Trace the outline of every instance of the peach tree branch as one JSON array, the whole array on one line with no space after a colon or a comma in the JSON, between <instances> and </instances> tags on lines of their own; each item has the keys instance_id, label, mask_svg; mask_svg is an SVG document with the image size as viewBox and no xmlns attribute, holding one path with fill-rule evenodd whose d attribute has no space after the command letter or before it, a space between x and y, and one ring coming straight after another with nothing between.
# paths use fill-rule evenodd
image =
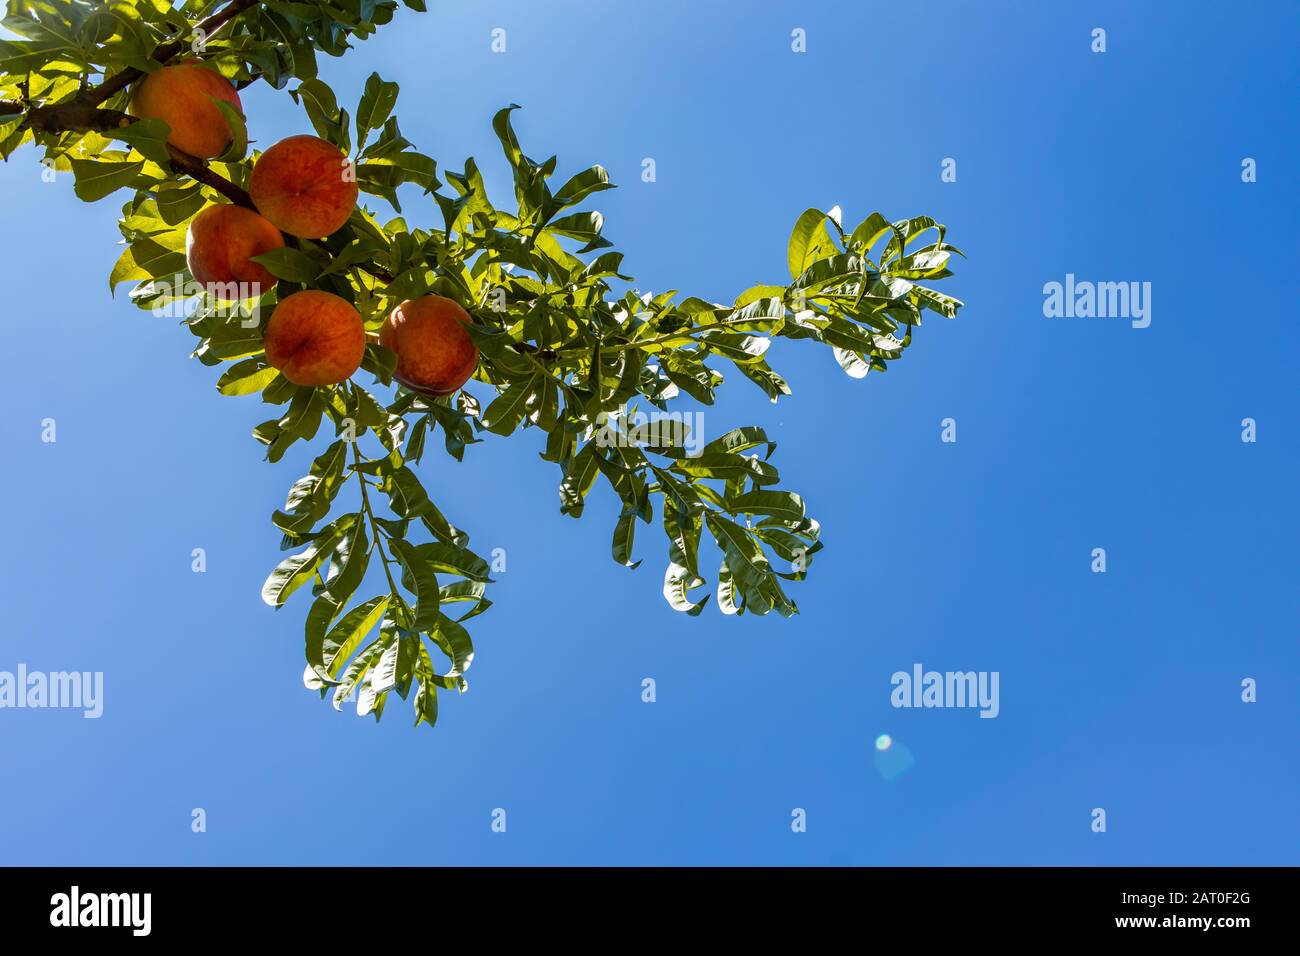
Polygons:
<instances>
[{"instance_id":1,"label":"peach tree branch","mask_svg":"<svg viewBox=\"0 0 1300 956\"><path fill-rule=\"evenodd\" d=\"M78 95L78 100L84 105L95 106L103 103L111 97L144 76L144 71L132 66L113 75L97 86ZM194 24L193 32L202 33L205 38L210 38L245 10L258 4L262 0L234 0L227 6ZM188 44L182 37L158 46L154 51L151 58L160 64L168 62L186 49Z\"/></svg>"},{"instance_id":2,"label":"peach tree branch","mask_svg":"<svg viewBox=\"0 0 1300 956\"><path fill-rule=\"evenodd\" d=\"M222 369L216 388L226 396L256 396L277 411L252 431L275 463L296 443L334 435L271 518L289 552L263 586L263 599L278 608L301 586L315 597L305 621L309 689L334 690L336 707L356 690L359 713L380 715L390 691L413 692L417 723L437 720L437 690L461 690L474 650L463 622L487 609L488 563L468 550L469 536L448 522L414 472L436 427L455 460L483 434L542 436L542 457L560 470L560 511L577 519L591 490L603 478L622 502L610 550L615 562L633 568L636 530L661 518L669 552L662 594L674 610L695 616L708 600L700 540L718 545L717 604L725 614L798 613L780 581L803 581L821 529L768 461L776 446L758 426L733 429L705 443L697 428L644 431L642 406L683 418L679 394L709 406L733 367L774 401L791 390L764 358L775 337L821 344L854 379L890 366L909 346L924 309L952 317L961 303L918 283L948 276L944 227L925 216L891 222L874 212L847 234L838 211L806 210L788 241L789 282L755 286L728 303L637 292L603 231L604 217L579 205L611 184L604 168L592 165L555 187L556 158L536 163L519 146L507 107L491 121L514 179L515 207L495 207L472 157L461 172L443 170L402 136L395 115L398 87L373 73L351 112L316 74L314 50L336 56L392 19L397 0L374 0L355 13L353 0L315 0L310 4L271 4L250 14L219 55L239 59L234 75L299 83L291 92L321 139L340 151L358 184L327 240L297 239L256 258L279 281L254 302L266 310L251 325L208 290L197 301L172 280L189 278L186 248L212 194L172 179L185 175L239 205L254 205L241 184L250 166L241 118L227 112L233 145L215 166L163 147L166 127L139 127L114 96L146 73L128 65L92 90L80 90L61 64L41 73L35 63L86 62L84 49L22 51L0 40L0 88L5 94L0 148L6 156L30 137L70 164L83 200L133 190L119 226L126 241L109 283L138 282L130 296L139 308L165 311L179 301L197 307L185 319L201 362ZM297 382L273 356L271 326L298 290L335 295L371 329L386 327L406 299L438 298L474 315L464 327L474 344L473 375L488 401L460 388L422 391L395 373L402 349L368 343L358 366L395 391L388 401L347 372L347 389ZM120 0L136 6L153 39L146 45L109 38L90 59L97 65L139 64L150 44L160 64L182 53L181 23L152 0ZM408 226L397 191L417 187L436 204L437 226ZM382 556L389 594L362 600L368 554ZM88 16L105 16L90 0L68 0L65 34L79 36ZM103 137L89 137L72 156L68 132L92 130L132 145L140 157L107 150ZM236 0L195 26L214 33L256 2ZM386 222L355 204L357 191L380 198L397 213ZM351 511L335 498L348 472L359 476L361 500ZM453 667L438 675L428 651L445 652ZM383 447L371 458L355 442L368 434ZM470 602L470 611L451 619L456 602ZM922 246L917 239L932 228L939 238ZM391 611L411 594L405 617ZM425 0L402 0L419 12Z\"/></svg>"}]
</instances>

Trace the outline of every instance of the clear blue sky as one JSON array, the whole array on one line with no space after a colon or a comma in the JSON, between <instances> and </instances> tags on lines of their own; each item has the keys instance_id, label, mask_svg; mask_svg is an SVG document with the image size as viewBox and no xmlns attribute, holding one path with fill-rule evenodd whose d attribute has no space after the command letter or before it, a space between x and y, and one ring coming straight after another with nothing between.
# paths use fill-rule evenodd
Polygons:
<instances>
[{"instance_id":1,"label":"clear blue sky","mask_svg":"<svg viewBox=\"0 0 1300 956\"><path fill-rule=\"evenodd\" d=\"M220 398L186 331L107 296L117 204L77 202L69 177L46 185L30 148L0 167L8 361L0 388L6 517L0 669L104 671L103 719L62 711L0 710L0 863L533 864L1300 864L1297 603L1297 356L1296 5L1191 3L442 3L389 27L323 72L350 104L371 69L400 82L402 131L448 168L475 154L500 198L510 195L489 117L509 101L529 155L559 154L561 175L601 161L622 186L597 202L640 287L721 299L784 274L788 230L804 207L842 205L845 217L934 215L970 257L943 286L969 303L959 320L929 319L911 352L886 375L854 382L809 343L778 343L771 356L795 394L775 407L737 375L705 419L710 436L738 423L764 424L781 443L775 461L824 525L827 548L794 594L804 613L794 620L677 616L661 599L662 539L643 533L635 573L608 559L615 501L602 492L579 523L558 514L555 472L530 434L471 447L463 466L431 453L420 471L438 502L482 550L507 549L494 609L472 623L478 653L465 697L442 696L439 728L411 730L408 706L394 699L382 724L338 714L301 687L303 598L276 614L260 602L259 585L280 556L269 516L305 465L303 454L269 467L248 431L267 415L257 400ZM890 707L890 675L918 663L937 670L999 671L1001 715ZM1152 323L1043 317L1043 285L1069 273L1088 280L1152 282ZM310 128L286 95L256 88L243 101L260 145ZM913 755L912 769L889 782L875 769L873 740L885 732ZM508 53L491 54L489 31L506 28ZM43 418L58 420L58 444L40 443ZM940 420L958 421L958 443L940 443ZM1240 702L1242 678L1258 680L1258 703ZM432 203L414 204L411 221L437 222ZM209 572L191 573L192 548L206 548ZM1106 28L1108 53L1090 52L1092 28ZM1242 158L1258 160L1258 183L1241 182ZM207 810L208 833L190 832L193 807ZM958 182L939 181L943 158L958 160ZM1090 832L1092 808L1107 809L1107 833ZM642 678L657 680L658 703L641 703ZM789 51L793 28L807 30L808 53ZM657 160L658 182L640 182L642 158ZM1244 417L1258 420L1258 442L1239 440ZM1107 573L1089 572L1095 547L1107 549ZM495 807L507 809L507 833L489 831ZM790 831L794 807L808 811L807 833Z\"/></svg>"}]
</instances>

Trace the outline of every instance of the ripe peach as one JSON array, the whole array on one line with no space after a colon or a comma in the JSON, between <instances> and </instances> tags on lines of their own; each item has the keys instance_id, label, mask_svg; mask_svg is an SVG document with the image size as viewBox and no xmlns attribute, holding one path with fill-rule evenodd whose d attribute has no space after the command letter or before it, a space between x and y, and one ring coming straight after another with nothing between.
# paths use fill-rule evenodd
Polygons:
<instances>
[{"instance_id":1,"label":"ripe peach","mask_svg":"<svg viewBox=\"0 0 1300 956\"><path fill-rule=\"evenodd\" d=\"M168 142L179 150L202 159L210 159L218 156L226 150L234 136L231 128L212 98L224 101L242 112L240 99L233 85L216 71L194 62L184 62L160 68L146 76L135 89L130 109L131 114L143 119L158 118L169 124L171 130Z\"/></svg>"},{"instance_id":2,"label":"ripe peach","mask_svg":"<svg viewBox=\"0 0 1300 956\"><path fill-rule=\"evenodd\" d=\"M394 378L413 391L433 395L449 395L460 389L473 374L478 364L478 351L465 327L473 322L469 315L456 301L437 295L429 295L418 299L404 301L392 311L380 329L380 342L399 356Z\"/></svg>"},{"instance_id":3,"label":"ripe peach","mask_svg":"<svg viewBox=\"0 0 1300 956\"><path fill-rule=\"evenodd\" d=\"M259 263L251 261L251 257L284 246L283 236L270 222L251 210L230 204L214 204L201 211L189 225L186 238L186 256L189 269L194 278L216 296L227 299L255 296L269 290L276 281L275 276Z\"/></svg>"},{"instance_id":4,"label":"ripe peach","mask_svg":"<svg viewBox=\"0 0 1300 956\"><path fill-rule=\"evenodd\" d=\"M310 135L296 135L282 140L269 148L256 162L249 180L249 192L260 213L284 232L303 238L320 238L332 234L346 222L357 202L358 188L355 177L344 153L326 141Z\"/></svg>"},{"instance_id":5,"label":"ripe peach","mask_svg":"<svg viewBox=\"0 0 1300 956\"><path fill-rule=\"evenodd\" d=\"M267 325L264 337L264 344L268 363L279 370L289 381L302 386L315 386L339 383L349 378L360 367L366 344L364 323L359 313L349 302L333 294L315 290L306 290L292 294L277 304Z\"/></svg>"}]
</instances>

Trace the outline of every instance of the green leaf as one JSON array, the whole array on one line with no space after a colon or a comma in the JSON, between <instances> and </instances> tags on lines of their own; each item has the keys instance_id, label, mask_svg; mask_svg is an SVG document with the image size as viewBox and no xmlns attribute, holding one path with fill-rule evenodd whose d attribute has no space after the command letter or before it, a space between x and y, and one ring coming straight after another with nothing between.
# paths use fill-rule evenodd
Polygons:
<instances>
[{"instance_id":1,"label":"green leaf","mask_svg":"<svg viewBox=\"0 0 1300 956\"><path fill-rule=\"evenodd\" d=\"M781 395L791 395L791 390L785 379L775 372L764 361L754 363L741 363L736 366L744 376L754 383L767 394L772 403L776 403Z\"/></svg>"},{"instance_id":2,"label":"green leaf","mask_svg":"<svg viewBox=\"0 0 1300 956\"><path fill-rule=\"evenodd\" d=\"M734 577L725 559L720 567L716 593L719 609L726 615L735 615L743 613L743 606Z\"/></svg>"},{"instance_id":3,"label":"green leaf","mask_svg":"<svg viewBox=\"0 0 1300 956\"><path fill-rule=\"evenodd\" d=\"M474 649L469 634L463 626L443 614L438 614L435 628L430 632L430 636L448 656L453 666L447 676L455 677L464 674L471 665L474 655Z\"/></svg>"},{"instance_id":4,"label":"green leaf","mask_svg":"<svg viewBox=\"0 0 1300 956\"><path fill-rule=\"evenodd\" d=\"M953 297L919 286L914 286L910 292L920 300L918 304L948 318L956 318L958 310L964 306L964 302Z\"/></svg>"},{"instance_id":5,"label":"green leaf","mask_svg":"<svg viewBox=\"0 0 1300 956\"><path fill-rule=\"evenodd\" d=\"M378 73L372 73L367 79L362 97L358 106L355 121L359 148L364 144L370 131L382 127L392 111L398 97L399 88L397 83L382 80Z\"/></svg>"},{"instance_id":6,"label":"green leaf","mask_svg":"<svg viewBox=\"0 0 1300 956\"><path fill-rule=\"evenodd\" d=\"M582 241L589 245L599 239L604 223L603 214L594 211L576 213L553 220L546 227L547 231Z\"/></svg>"},{"instance_id":7,"label":"green leaf","mask_svg":"<svg viewBox=\"0 0 1300 956\"><path fill-rule=\"evenodd\" d=\"M415 545L403 539L393 537L390 542L396 556L413 580L413 590L416 595L415 619L410 625L412 629L426 631L433 627L439 616L440 590L435 573Z\"/></svg>"},{"instance_id":8,"label":"green leaf","mask_svg":"<svg viewBox=\"0 0 1300 956\"><path fill-rule=\"evenodd\" d=\"M739 309L761 300L775 298L779 303L785 291L784 286L758 285L751 288L736 298L734 302L735 308Z\"/></svg>"},{"instance_id":9,"label":"green leaf","mask_svg":"<svg viewBox=\"0 0 1300 956\"><path fill-rule=\"evenodd\" d=\"M434 571L461 576L475 582L489 582L489 566L485 560L462 547L442 542L431 542L415 546L421 559Z\"/></svg>"},{"instance_id":10,"label":"green leaf","mask_svg":"<svg viewBox=\"0 0 1300 956\"><path fill-rule=\"evenodd\" d=\"M277 278L304 285L313 284L322 271L322 264L300 250L285 245L251 257L251 261L260 263Z\"/></svg>"},{"instance_id":11,"label":"green leaf","mask_svg":"<svg viewBox=\"0 0 1300 956\"><path fill-rule=\"evenodd\" d=\"M142 238L130 244L123 252L112 269L109 281L111 290L124 281L155 278L173 277L183 273L187 267L184 252L172 247L178 239L182 250L184 243L184 232L174 236L161 236Z\"/></svg>"},{"instance_id":12,"label":"green leaf","mask_svg":"<svg viewBox=\"0 0 1300 956\"><path fill-rule=\"evenodd\" d=\"M341 710L342 703L346 701L373 666L386 645L382 635L357 654L340 677L332 702L334 710Z\"/></svg>"},{"instance_id":13,"label":"green leaf","mask_svg":"<svg viewBox=\"0 0 1300 956\"><path fill-rule=\"evenodd\" d=\"M280 373L277 369L266 366L262 358L251 358L236 363L226 370L217 383L217 390L224 396L240 396L262 391Z\"/></svg>"},{"instance_id":14,"label":"green leaf","mask_svg":"<svg viewBox=\"0 0 1300 956\"><path fill-rule=\"evenodd\" d=\"M536 373L528 378L515 381L489 405L482 417L482 423L487 430L499 435L508 436L516 429L524 417L528 401L532 396L536 381Z\"/></svg>"},{"instance_id":15,"label":"green leaf","mask_svg":"<svg viewBox=\"0 0 1300 956\"><path fill-rule=\"evenodd\" d=\"M838 249L826 225L826 214L819 209L810 208L800 215L792 232L788 247L788 263L792 278L798 278L814 262L835 254Z\"/></svg>"},{"instance_id":16,"label":"green leaf","mask_svg":"<svg viewBox=\"0 0 1300 956\"><path fill-rule=\"evenodd\" d=\"M368 159L357 166L358 179L363 183L383 185L386 190L405 183L417 183L427 192L438 186L436 161L415 151L403 151L388 157Z\"/></svg>"},{"instance_id":17,"label":"green leaf","mask_svg":"<svg viewBox=\"0 0 1300 956\"><path fill-rule=\"evenodd\" d=\"M711 351L724 356L739 364L760 361L772 343L769 338L719 330L707 330L699 335L697 340L706 346Z\"/></svg>"},{"instance_id":18,"label":"green leaf","mask_svg":"<svg viewBox=\"0 0 1300 956\"><path fill-rule=\"evenodd\" d=\"M836 346L832 348L832 355L843 371L852 378L860 379L866 376L871 368L871 363L862 354Z\"/></svg>"},{"instance_id":19,"label":"green leaf","mask_svg":"<svg viewBox=\"0 0 1300 956\"><path fill-rule=\"evenodd\" d=\"M303 107L318 136L341 147L345 152L349 152L350 143L344 113L339 109L335 95L331 88L321 80L314 78L303 82L290 93Z\"/></svg>"},{"instance_id":20,"label":"green leaf","mask_svg":"<svg viewBox=\"0 0 1300 956\"><path fill-rule=\"evenodd\" d=\"M215 97L208 97L219 110L230 129L232 136L231 141L224 152L216 160L225 163L235 163L243 160L247 152L248 139L244 115L230 103Z\"/></svg>"},{"instance_id":21,"label":"green leaf","mask_svg":"<svg viewBox=\"0 0 1300 956\"><path fill-rule=\"evenodd\" d=\"M341 609L329 595L323 595L314 602L305 622L305 637L307 668L303 678L309 689L322 689L326 683L333 683L324 665L322 645L330 626Z\"/></svg>"},{"instance_id":22,"label":"green leaf","mask_svg":"<svg viewBox=\"0 0 1300 956\"><path fill-rule=\"evenodd\" d=\"M510 114L513 110L521 108L516 104L512 104L497 112L493 119L492 125L501 143L507 159L512 167L518 167L522 159L522 152L512 127L510 119Z\"/></svg>"},{"instance_id":23,"label":"green leaf","mask_svg":"<svg viewBox=\"0 0 1300 956\"><path fill-rule=\"evenodd\" d=\"M438 717L437 696L437 687L434 682L431 667L427 672L420 662L417 666L417 672L419 676L419 688L413 700L413 704L416 715L415 727L426 722L431 728L435 725ZM409 5L423 0L405 0ZM423 656L427 658L426 651Z\"/></svg>"},{"instance_id":24,"label":"green leaf","mask_svg":"<svg viewBox=\"0 0 1300 956\"><path fill-rule=\"evenodd\" d=\"M874 212L856 226L850 237L849 246L863 255L869 255L871 249L882 235L892 230L892 224L878 212Z\"/></svg>"},{"instance_id":25,"label":"green leaf","mask_svg":"<svg viewBox=\"0 0 1300 956\"><path fill-rule=\"evenodd\" d=\"M936 250L942 245L947 228L928 216L919 216L911 219L898 221L891 224L894 235L881 259L882 265L891 259L901 257L907 246L911 245L924 233L932 229L937 232Z\"/></svg>"},{"instance_id":26,"label":"green leaf","mask_svg":"<svg viewBox=\"0 0 1300 956\"><path fill-rule=\"evenodd\" d=\"M689 590L702 586L705 582L679 565L671 563L666 568L663 590L664 597L672 608L693 617L700 614L709 600L708 593L699 602L692 602L688 594Z\"/></svg>"},{"instance_id":27,"label":"green leaf","mask_svg":"<svg viewBox=\"0 0 1300 956\"><path fill-rule=\"evenodd\" d=\"M144 161L124 162L104 162L91 160L69 159L75 177L74 192L83 201L92 202L101 199L115 191L134 182L144 168Z\"/></svg>"},{"instance_id":28,"label":"green leaf","mask_svg":"<svg viewBox=\"0 0 1300 956\"><path fill-rule=\"evenodd\" d=\"M386 385L391 384L398 360L396 353L378 344L369 343L366 347L361 367L375 376L380 383Z\"/></svg>"},{"instance_id":29,"label":"green leaf","mask_svg":"<svg viewBox=\"0 0 1300 956\"><path fill-rule=\"evenodd\" d=\"M733 429L706 444L702 450L702 454L736 454L762 445L766 445L765 460L775 451L776 443L770 440L762 428L755 426L746 426Z\"/></svg>"},{"instance_id":30,"label":"green leaf","mask_svg":"<svg viewBox=\"0 0 1300 956\"><path fill-rule=\"evenodd\" d=\"M389 497L395 512L405 518L419 518L439 540L462 546L468 542L468 536L450 524L428 497L427 493L413 472L403 465L387 475L381 488Z\"/></svg>"},{"instance_id":31,"label":"green leaf","mask_svg":"<svg viewBox=\"0 0 1300 956\"><path fill-rule=\"evenodd\" d=\"M377 660L370 674L369 689L376 695L381 694L393 688L397 682L398 661L401 651L402 642L399 634L398 638L387 644ZM363 713L370 708L359 708L359 713Z\"/></svg>"},{"instance_id":32,"label":"green leaf","mask_svg":"<svg viewBox=\"0 0 1300 956\"><path fill-rule=\"evenodd\" d=\"M734 497L728 501L729 508L734 512L753 515L757 514L768 515L790 520L801 520L805 515L805 506L800 496L792 492L765 490L756 490Z\"/></svg>"},{"instance_id":33,"label":"green leaf","mask_svg":"<svg viewBox=\"0 0 1300 956\"><path fill-rule=\"evenodd\" d=\"M612 556L615 561L629 568L634 569L639 566L640 561L632 561L632 553L635 535L635 527L637 515L633 512L623 512L617 521L612 540Z\"/></svg>"},{"instance_id":34,"label":"green leaf","mask_svg":"<svg viewBox=\"0 0 1300 956\"><path fill-rule=\"evenodd\" d=\"M268 577L262 588L262 598L266 604L276 607L282 605L292 593L312 578L321 564L341 538L345 529L335 522L320 537L313 541L302 551L282 561Z\"/></svg>"},{"instance_id":35,"label":"green leaf","mask_svg":"<svg viewBox=\"0 0 1300 956\"><path fill-rule=\"evenodd\" d=\"M783 593L766 557L747 529L713 512L705 514L706 524L724 554L724 565L731 578L729 584L739 589L745 608L760 616L775 608L783 616L790 616L798 610ZM719 604L723 605L722 578L720 574L719 589ZM734 595L728 599L734 604Z\"/></svg>"},{"instance_id":36,"label":"green leaf","mask_svg":"<svg viewBox=\"0 0 1300 956\"><path fill-rule=\"evenodd\" d=\"M186 222L196 214L207 202L202 192L202 184L196 183L186 184L165 182L158 185L155 195L159 213L164 222L174 226Z\"/></svg>"},{"instance_id":37,"label":"green leaf","mask_svg":"<svg viewBox=\"0 0 1300 956\"><path fill-rule=\"evenodd\" d=\"M169 168L171 157L167 149L166 142L170 134L170 126L161 119L152 118L135 122L126 127L113 129L109 135L131 146L143 156L165 169Z\"/></svg>"},{"instance_id":38,"label":"green leaf","mask_svg":"<svg viewBox=\"0 0 1300 956\"><path fill-rule=\"evenodd\" d=\"M593 486L599 472L597 444L589 441L574 457L567 474L561 483L559 489L562 513L569 514L576 518L581 515L585 498Z\"/></svg>"},{"instance_id":39,"label":"green leaf","mask_svg":"<svg viewBox=\"0 0 1300 956\"><path fill-rule=\"evenodd\" d=\"M359 518L335 548L331 563L331 575L326 581L325 591L339 604L345 603L361 584L368 566L370 553L366 522Z\"/></svg>"},{"instance_id":40,"label":"green leaf","mask_svg":"<svg viewBox=\"0 0 1300 956\"><path fill-rule=\"evenodd\" d=\"M673 469L693 477L726 479L737 477L751 478L757 484L773 484L779 479L779 475L774 467L765 462L735 454L716 453L703 453L698 457L680 459L673 464Z\"/></svg>"},{"instance_id":41,"label":"green leaf","mask_svg":"<svg viewBox=\"0 0 1300 956\"><path fill-rule=\"evenodd\" d=\"M287 497L284 511L277 511L272 517L273 523L287 534L304 534L322 517L327 513L341 485L346 454L346 444L342 441L335 441L313 461L309 474L295 482Z\"/></svg>"},{"instance_id":42,"label":"green leaf","mask_svg":"<svg viewBox=\"0 0 1300 956\"><path fill-rule=\"evenodd\" d=\"M562 208L577 204L590 195L596 192L614 188L614 184L610 183L608 173L602 166L596 165L572 177L562 185L555 195L556 208Z\"/></svg>"},{"instance_id":43,"label":"green leaf","mask_svg":"<svg viewBox=\"0 0 1300 956\"><path fill-rule=\"evenodd\" d=\"M308 664L324 677L335 679L349 658L383 617L388 607L390 596L382 595L371 599L353 608L322 638L318 648L309 641L307 649Z\"/></svg>"}]
</instances>

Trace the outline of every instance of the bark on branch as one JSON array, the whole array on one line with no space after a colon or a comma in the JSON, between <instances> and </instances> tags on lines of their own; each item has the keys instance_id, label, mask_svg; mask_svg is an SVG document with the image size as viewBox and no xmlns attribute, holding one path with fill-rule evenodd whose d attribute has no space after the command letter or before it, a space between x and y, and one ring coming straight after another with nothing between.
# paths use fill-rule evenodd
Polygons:
<instances>
[{"instance_id":1,"label":"bark on branch","mask_svg":"<svg viewBox=\"0 0 1300 956\"><path fill-rule=\"evenodd\" d=\"M24 115L23 126L32 130L52 134L75 131L111 133L136 121L135 117L121 111L101 108L101 104L143 76L144 72L135 68L127 68L107 79L101 84L78 94L68 102L47 106L34 106L26 102L0 101L0 116ZM247 191L213 171L206 162L167 144L173 170L208 186L238 205L258 211ZM194 30L209 38L245 10L258 4L261 0L233 0L227 6L195 24ZM160 63L166 63L182 52L187 44L184 37L158 46L151 58ZM389 271L371 263L362 263L359 268L383 282L391 282L395 278ZM531 348L521 343L519 352Z\"/></svg>"},{"instance_id":2,"label":"bark on branch","mask_svg":"<svg viewBox=\"0 0 1300 956\"><path fill-rule=\"evenodd\" d=\"M144 72L131 66L107 79L101 84L78 95L77 101L85 105L98 106L129 85L144 76ZM194 25L194 32L202 32L205 38L211 37L242 12L260 2L260 0L234 0L230 4ZM166 63L184 50L188 45L185 37L157 46L151 58L160 63Z\"/></svg>"},{"instance_id":3,"label":"bark on branch","mask_svg":"<svg viewBox=\"0 0 1300 956\"><path fill-rule=\"evenodd\" d=\"M28 109L23 125L33 130L53 134L72 131L95 131L109 134L136 122L136 118L117 110L102 109L74 102ZM213 171L205 161L182 151L169 144L167 148L173 170L211 187L234 203L256 211L256 207L245 190ZM14 112L10 107L22 104L0 103L0 114Z\"/></svg>"}]
</instances>

